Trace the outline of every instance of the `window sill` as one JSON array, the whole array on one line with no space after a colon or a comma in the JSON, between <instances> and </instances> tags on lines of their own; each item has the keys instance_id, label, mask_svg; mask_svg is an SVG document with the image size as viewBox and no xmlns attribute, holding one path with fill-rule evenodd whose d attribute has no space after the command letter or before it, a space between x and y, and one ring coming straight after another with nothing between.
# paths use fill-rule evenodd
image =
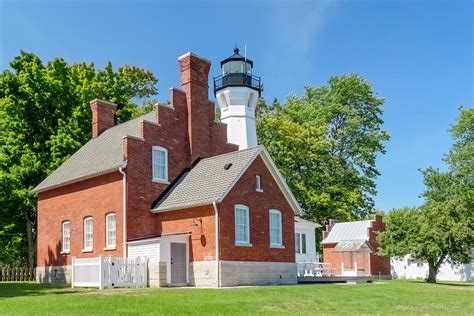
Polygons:
<instances>
[{"instance_id":1,"label":"window sill","mask_svg":"<svg viewBox=\"0 0 474 316\"><path fill-rule=\"evenodd\" d=\"M116 250L116 247L104 247L104 250L107 251L112 251Z\"/></svg>"},{"instance_id":2,"label":"window sill","mask_svg":"<svg viewBox=\"0 0 474 316\"><path fill-rule=\"evenodd\" d=\"M85 253L89 253L93 252L93 249L83 249L82 252Z\"/></svg>"},{"instance_id":3,"label":"window sill","mask_svg":"<svg viewBox=\"0 0 474 316\"><path fill-rule=\"evenodd\" d=\"M254 246L250 243L235 243L235 246L250 247Z\"/></svg>"},{"instance_id":4,"label":"window sill","mask_svg":"<svg viewBox=\"0 0 474 316\"><path fill-rule=\"evenodd\" d=\"M270 245L270 248L283 249L285 249L285 246L283 245Z\"/></svg>"},{"instance_id":5,"label":"window sill","mask_svg":"<svg viewBox=\"0 0 474 316\"><path fill-rule=\"evenodd\" d=\"M65 255L70 254L70 250L66 251L61 251L60 254Z\"/></svg>"},{"instance_id":6,"label":"window sill","mask_svg":"<svg viewBox=\"0 0 474 316\"><path fill-rule=\"evenodd\" d=\"M156 183L165 184L169 185L170 183L170 182L166 180L152 179L152 182Z\"/></svg>"},{"instance_id":7,"label":"window sill","mask_svg":"<svg viewBox=\"0 0 474 316\"><path fill-rule=\"evenodd\" d=\"M256 189L256 192L262 193L265 191L262 189Z\"/></svg>"}]
</instances>

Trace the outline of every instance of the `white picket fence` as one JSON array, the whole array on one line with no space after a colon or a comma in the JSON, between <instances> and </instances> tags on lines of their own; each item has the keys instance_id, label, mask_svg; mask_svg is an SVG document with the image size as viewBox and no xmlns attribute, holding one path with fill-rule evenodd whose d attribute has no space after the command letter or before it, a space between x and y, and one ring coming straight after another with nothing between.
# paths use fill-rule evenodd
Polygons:
<instances>
[{"instance_id":1,"label":"white picket fence","mask_svg":"<svg viewBox=\"0 0 474 316\"><path fill-rule=\"evenodd\" d=\"M77 259L78 258L72 258L72 287L98 287L101 289L105 288L126 287L143 287L147 285L147 268L148 260L145 258L130 258L126 259L108 256L110 257L101 257Z\"/></svg>"}]
</instances>

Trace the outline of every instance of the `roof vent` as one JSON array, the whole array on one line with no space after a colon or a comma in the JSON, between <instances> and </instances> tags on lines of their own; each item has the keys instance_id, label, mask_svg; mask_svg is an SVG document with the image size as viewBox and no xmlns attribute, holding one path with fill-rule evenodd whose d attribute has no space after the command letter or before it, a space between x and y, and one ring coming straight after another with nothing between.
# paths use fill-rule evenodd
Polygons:
<instances>
[{"instance_id":1,"label":"roof vent","mask_svg":"<svg viewBox=\"0 0 474 316\"><path fill-rule=\"evenodd\" d=\"M231 168L232 164L233 163L229 163L225 164L224 168L225 170L229 170Z\"/></svg>"}]
</instances>

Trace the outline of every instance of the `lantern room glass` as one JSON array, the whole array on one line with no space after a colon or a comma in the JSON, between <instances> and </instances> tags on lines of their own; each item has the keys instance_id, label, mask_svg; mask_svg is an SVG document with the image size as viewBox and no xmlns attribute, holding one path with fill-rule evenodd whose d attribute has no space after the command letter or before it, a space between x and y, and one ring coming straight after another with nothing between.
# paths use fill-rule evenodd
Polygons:
<instances>
[{"instance_id":1,"label":"lantern room glass","mask_svg":"<svg viewBox=\"0 0 474 316\"><path fill-rule=\"evenodd\" d=\"M234 61L229 61L222 66L223 74L223 75L227 74L236 73L240 73L251 74L251 64L243 60L232 60Z\"/></svg>"}]
</instances>

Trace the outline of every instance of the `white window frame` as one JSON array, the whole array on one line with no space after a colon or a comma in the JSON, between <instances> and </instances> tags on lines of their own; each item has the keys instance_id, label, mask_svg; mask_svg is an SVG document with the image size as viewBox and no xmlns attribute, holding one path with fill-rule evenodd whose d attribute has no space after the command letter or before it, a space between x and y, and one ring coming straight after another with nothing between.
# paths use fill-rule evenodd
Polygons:
<instances>
[{"instance_id":1,"label":"white window frame","mask_svg":"<svg viewBox=\"0 0 474 316\"><path fill-rule=\"evenodd\" d=\"M295 244L296 242L295 252L298 254L306 254L307 252L307 235L306 233L302 233L298 232L296 233L295 234Z\"/></svg>"},{"instance_id":2,"label":"white window frame","mask_svg":"<svg viewBox=\"0 0 474 316\"><path fill-rule=\"evenodd\" d=\"M116 249L117 239L117 231L116 226L117 228L117 222L116 220L117 218L115 213L110 213L106 215L106 245L105 249L112 250ZM114 242L112 245L110 238L109 233L109 232L113 232L112 231L113 228ZM113 217L114 219L114 227L110 227L109 224L109 219Z\"/></svg>"},{"instance_id":3,"label":"white window frame","mask_svg":"<svg viewBox=\"0 0 474 316\"><path fill-rule=\"evenodd\" d=\"M261 186L261 179L260 175L256 175L256 192L263 192L263 190Z\"/></svg>"},{"instance_id":4,"label":"white window frame","mask_svg":"<svg viewBox=\"0 0 474 316\"><path fill-rule=\"evenodd\" d=\"M62 249L61 253L70 253L71 239L71 225L69 220L67 220L62 222ZM68 226L66 231L66 225ZM67 235L66 233L67 231Z\"/></svg>"},{"instance_id":5,"label":"white window frame","mask_svg":"<svg viewBox=\"0 0 474 316\"><path fill-rule=\"evenodd\" d=\"M242 246L251 246L250 239L250 233L249 216L250 216L249 212L249 208L245 205L240 204L236 204L234 207L234 221L235 235L235 245ZM237 210L246 212L245 213L245 223L243 224L238 224L237 221ZM245 239L241 240L238 239L237 226L242 226L246 228L245 235Z\"/></svg>"},{"instance_id":6,"label":"white window frame","mask_svg":"<svg viewBox=\"0 0 474 316\"><path fill-rule=\"evenodd\" d=\"M167 183L168 183L168 151L166 148L159 146L153 146L152 149L152 179L154 182ZM165 165L162 165L156 162L155 161L155 154L154 156L155 151L160 151L165 153ZM159 166L160 167L164 167L164 176L163 178L159 178L155 177L155 165Z\"/></svg>"},{"instance_id":7,"label":"white window frame","mask_svg":"<svg viewBox=\"0 0 474 316\"><path fill-rule=\"evenodd\" d=\"M283 247L282 230L282 213L278 210L274 209L270 209L269 212L269 229L270 247L277 248L281 248ZM279 219L277 223L277 227L273 227L272 224L272 215L278 215ZM272 230L277 230L277 241L272 240Z\"/></svg>"},{"instance_id":8,"label":"white window frame","mask_svg":"<svg viewBox=\"0 0 474 316\"><path fill-rule=\"evenodd\" d=\"M93 217L85 217L83 223L83 229L84 239L83 241L84 245L83 252L92 252L93 250ZM91 226L90 239L90 246L88 246L88 241L89 243L88 236L88 229L87 227L89 221Z\"/></svg>"}]
</instances>

